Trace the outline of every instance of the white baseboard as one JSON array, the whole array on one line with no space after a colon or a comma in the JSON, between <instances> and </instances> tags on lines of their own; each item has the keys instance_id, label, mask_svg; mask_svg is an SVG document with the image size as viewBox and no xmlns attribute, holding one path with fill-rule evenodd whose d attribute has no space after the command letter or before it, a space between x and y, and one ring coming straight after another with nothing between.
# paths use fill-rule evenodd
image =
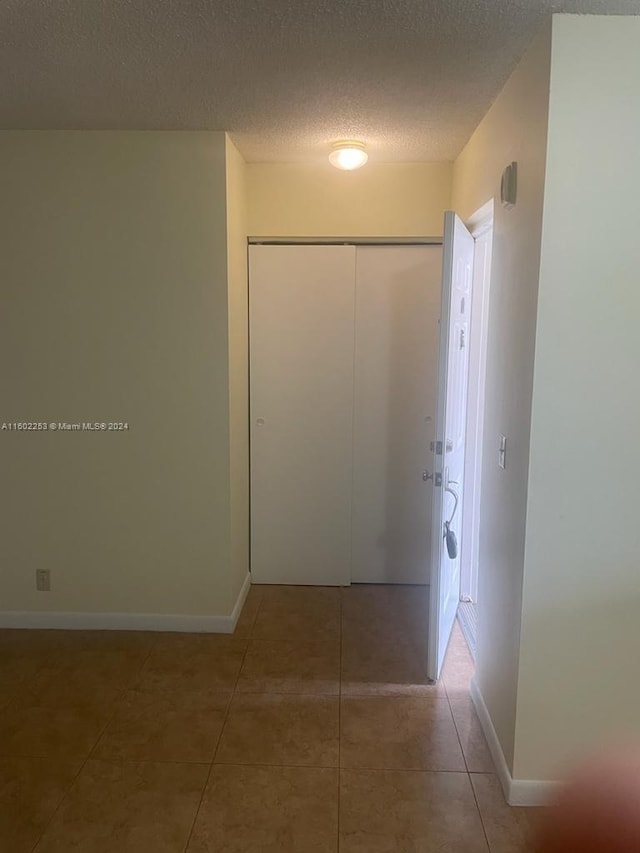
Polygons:
<instances>
[{"instance_id":1,"label":"white baseboard","mask_svg":"<svg viewBox=\"0 0 640 853\"><path fill-rule=\"evenodd\" d=\"M512 806L543 806L549 804L559 789L561 784L555 781L520 779L514 779L511 774L507 765L504 754L482 695L474 678L471 682L471 697L476 710L492 756L498 777L501 783L506 801Z\"/></svg>"},{"instance_id":2,"label":"white baseboard","mask_svg":"<svg viewBox=\"0 0 640 853\"><path fill-rule=\"evenodd\" d=\"M240 590L230 618L232 622L231 634L235 628L251 586L251 576L248 571L247 574Z\"/></svg>"},{"instance_id":3,"label":"white baseboard","mask_svg":"<svg viewBox=\"0 0 640 853\"><path fill-rule=\"evenodd\" d=\"M212 615L90 612L0 611L0 628L6 629L103 630L182 632L205 633L233 633L245 600L251 585L250 575L248 574L239 593L231 615Z\"/></svg>"}]
</instances>

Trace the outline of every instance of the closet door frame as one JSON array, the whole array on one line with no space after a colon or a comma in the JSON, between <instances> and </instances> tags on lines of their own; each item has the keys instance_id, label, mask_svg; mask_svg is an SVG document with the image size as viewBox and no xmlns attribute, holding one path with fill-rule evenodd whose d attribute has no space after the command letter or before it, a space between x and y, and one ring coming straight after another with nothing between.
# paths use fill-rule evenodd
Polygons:
<instances>
[{"instance_id":1,"label":"closet door frame","mask_svg":"<svg viewBox=\"0 0 640 853\"><path fill-rule=\"evenodd\" d=\"M296 578L290 572L284 571L270 579L266 577L263 566L256 562L256 541L254 535L254 526L256 519L256 504L257 492L255 450L257 419L267 420L257 412L254 390L255 368L251 368L254 354L252 346L251 309L252 302L251 279L249 277L249 308L248 312L249 332L249 427L250 491L249 536L250 569L252 583L296 584L351 585L351 535L349 535L349 559L348 572L342 566L335 572L327 573L327 578L320 580ZM280 246L284 247L307 246L414 246L442 245L442 237L388 238L386 237L320 237L248 237L248 274L251 275L251 255L253 246ZM355 335L355 268L353 279L354 295L354 307L353 326ZM351 503L351 486L349 486L349 500ZM352 429L348 436L352 440ZM353 420L353 406L350 416Z\"/></svg>"}]
</instances>

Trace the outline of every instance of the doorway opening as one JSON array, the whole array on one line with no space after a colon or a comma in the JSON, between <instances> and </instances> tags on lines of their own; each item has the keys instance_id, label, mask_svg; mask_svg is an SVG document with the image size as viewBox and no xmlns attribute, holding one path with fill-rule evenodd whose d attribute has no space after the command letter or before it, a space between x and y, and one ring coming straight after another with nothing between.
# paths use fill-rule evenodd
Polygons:
<instances>
[{"instance_id":1,"label":"doorway opening","mask_svg":"<svg viewBox=\"0 0 640 853\"><path fill-rule=\"evenodd\" d=\"M474 240L474 256L472 294L472 309L469 356L469 378L467 404L465 465L465 488L462 511L460 597L458 620L474 661L477 648L480 519L486 365L494 207L491 201L477 211L465 224Z\"/></svg>"},{"instance_id":2,"label":"doorway opening","mask_svg":"<svg viewBox=\"0 0 640 853\"><path fill-rule=\"evenodd\" d=\"M428 673L433 682L439 679L456 616L466 632L474 654L477 646L475 608L477 603L481 486L488 307L493 206L492 201L478 211L466 225L453 211L445 211L435 439L433 448L434 490L431 529L432 551L428 643Z\"/></svg>"},{"instance_id":3,"label":"doorway opening","mask_svg":"<svg viewBox=\"0 0 640 853\"><path fill-rule=\"evenodd\" d=\"M490 201L465 224L451 211L445 214L445 244L364 245L348 241L310 242L250 240L251 566L253 583L347 586L351 583L429 584L427 667L430 680L438 680L456 616L475 658L483 433L493 206ZM420 372L433 365L434 402L428 406L428 377ZM439 339L439 353L430 354L424 343ZM431 528L427 523L429 502L433 504ZM425 284L434 299L425 303Z\"/></svg>"}]
</instances>

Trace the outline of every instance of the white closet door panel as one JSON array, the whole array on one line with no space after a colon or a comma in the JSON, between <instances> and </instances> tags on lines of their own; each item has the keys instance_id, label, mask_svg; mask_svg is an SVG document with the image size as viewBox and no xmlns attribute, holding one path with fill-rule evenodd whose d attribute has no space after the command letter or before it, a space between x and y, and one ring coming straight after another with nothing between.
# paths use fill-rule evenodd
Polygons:
<instances>
[{"instance_id":1,"label":"white closet door panel","mask_svg":"<svg viewBox=\"0 0 640 853\"><path fill-rule=\"evenodd\" d=\"M339 585L350 583L352 475L354 294L355 288L355 248L348 246L251 246L250 253L251 471L251 567L254 583Z\"/></svg>"},{"instance_id":2,"label":"white closet door panel","mask_svg":"<svg viewBox=\"0 0 640 853\"><path fill-rule=\"evenodd\" d=\"M431 467L430 442L433 438L436 398L438 327L441 279L441 246L418 247L357 247L353 514L352 549L352 582L425 584L429 582L432 481L423 481L423 472Z\"/></svg>"}]
</instances>

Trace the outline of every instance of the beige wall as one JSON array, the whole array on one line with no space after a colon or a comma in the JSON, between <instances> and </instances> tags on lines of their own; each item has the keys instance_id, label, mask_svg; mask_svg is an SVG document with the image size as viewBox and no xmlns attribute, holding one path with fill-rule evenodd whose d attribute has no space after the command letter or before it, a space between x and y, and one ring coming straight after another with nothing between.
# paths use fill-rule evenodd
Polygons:
<instances>
[{"instance_id":1,"label":"beige wall","mask_svg":"<svg viewBox=\"0 0 640 853\"><path fill-rule=\"evenodd\" d=\"M448 163L382 164L370 163L360 170L351 173L337 170L328 164L323 165L283 164L247 164L248 200L248 227L250 236L298 237L302 236L321 237L346 236L351 237L425 237L442 235L444 210L450 206L451 194L452 164Z\"/></svg>"},{"instance_id":2,"label":"beige wall","mask_svg":"<svg viewBox=\"0 0 640 853\"><path fill-rule=\"evenodd\" d=\"M227 136L226 143L226 180L229 314L229 384L230 452L230 505L232 594L234 601L249 571L249 427L248 346L248 281L247 256L246 167L244 159Z\"/></svg>"},{"instance_id":3,"label":"beige wall","mask_svg":"<svg viewBox=\"0 0 640 853\"><path fill-rule=\"evenodd\" d=\"M492 198L496 199L489 311L479 566L479 639L476 681L490 715L510 771L513 767L529 445L530 411L544 181L549 82L550 29L538 37L455 163L453 181L453 206L465 219ZM518 203L512 211L504 210L499 201L501 171L513 160L518 160ZM503 471L497 465L498 434L507 435L509 463Z\"/></svg>"},{"instance_id":4,"label":"beige wall","mask_svg":"<svg viewBox=\"0 0 640 853\"><path fill-rule=\"evenodd\" d=\"M0 134L0 220L3 302L0 318L1 399L3 421L128 421L131 429L120 433L0 433L2 469L0 611L55 611L202 614L229 614L237 584L230 581L229 328L227 306L227 228L224 133L4 132ZM52 591L46 594L35 591L34 571L40 567L52 570ZM233 305L242 285L233 285ZM234 268L239 253L234 237Z\"/></svg>"},{"instance_id":5,"label":"beige wall","mask_svg":"<svg viewBox=\"0 0 640 853\"><path fill-rule=\"evenodd\" d=\"M638 677L640 582L637 482L640 477L638 366L640 362L640 338L637 327L640 313L638 215L638 152L640 148L640 17L554 17L548 158L533 401L524 596L516 739L515 774L523 778L554 778L571 758L593 748L600 740L640 734L640 683Z\"/></svg>"}]
</instances>

